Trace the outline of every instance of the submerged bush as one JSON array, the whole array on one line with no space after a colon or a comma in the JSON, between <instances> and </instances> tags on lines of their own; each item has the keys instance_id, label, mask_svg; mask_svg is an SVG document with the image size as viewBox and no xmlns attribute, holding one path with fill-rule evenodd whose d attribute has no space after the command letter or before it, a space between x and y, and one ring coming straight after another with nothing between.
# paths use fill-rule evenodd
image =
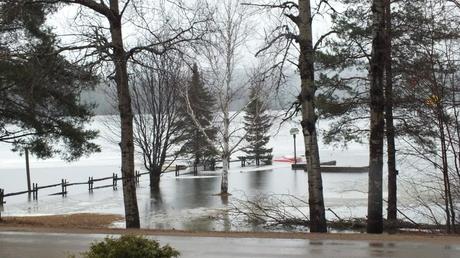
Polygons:
<instances>
[{"instance_id":1,"label":"submerged bush","mask_svg":"<svg viewBox=\"0 0 460 258\"><path fill-rule=\"evenodd\" d=\"M89 250L81 255L86 258L170 258L179 256L179 252L168 245L161 247L157 241L148 239L142 236L128 235L124 235L118 238L106 237L103 241L92 243Z\"/></svg>"}]
</instances>

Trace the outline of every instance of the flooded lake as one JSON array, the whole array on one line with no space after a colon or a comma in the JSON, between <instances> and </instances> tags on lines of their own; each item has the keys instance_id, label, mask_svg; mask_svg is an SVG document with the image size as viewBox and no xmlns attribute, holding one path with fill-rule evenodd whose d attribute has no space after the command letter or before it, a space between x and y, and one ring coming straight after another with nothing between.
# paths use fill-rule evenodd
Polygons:
<instances>
[{"instance_id":1,"label":"flooded lake","mask_svg":"<svg viewBox=\"0 0 460 258\"><path fill-rule=\"evenodd\" d=\"M306 172L299 170L292 170L289 163L275 162L270 166L256 167L250 166L241 168L239 162L233 162L231 166L229 177L229 190L232 195L225 199L215 194L220 193L220 171L212 172L201 172L198 176L186 175L175 177L174 173L168 173L162 176L159 191L151 192L149 187L148 176L141 177L137 192L142 227L164 229L211 230L264 230L249 223L237 222L225 212L240 200L252 200L264 195L292 195L306 202L296 204L303 213L308 214L307 181ZM87 185L69 187L67 197L49 195L60 191L60 188L40 190L38 200L29 202L27 195L7 197L2 216L82 213L87 212L124 214L121 185L116 192L110 188L98 189L89 194ZM67 163L58 159L42 160L31 159L31 173L32 181L40 186L59 183L62 179L67 179L70 183L87 181L90 176L97 178L110 176L114 173L120 174L120 160L118 146L102 137L97 140L103 151L72 163ZM367 195L368 173L323 173L324 193L326 208L330 208L342 218L365 217L367 210ZM27 190L26 182L24 158L10 151L10 145L0 144L0 186L7 193ZM336 160L338 166L366 166L368 162L367 145L351 144L346 150L320 144L320 152L322 161ZM284 124L278 128L274 128L275 133L270 142L275 158L293 154L293 140L289 132L293 124ZM297 138L297 153L303 153L302 140ZM97 119L92 126L101 130L104 136L104 128ZM402 189L399 194L399 202L404 202L406 194ZM94 187L112 183L108 181L95 183ZM326 215L331 219L337 218L327 210ZM142 172L142 165L137 163L136 168ZM236 159L238 153L231 158ZM409 211L409 215L417 216Z\"/></svg>"},{"instance_id":2,"label":"flooded lake","mask_svg":"<svg viewBox=\"0 0 460 258\"><path fill-rule=\"evenodd\" d=\"M201 172L199 176L183 175L175 178L174 173L165 174L162 178L159 191L150 191L147 176L142 176L137 190L142 226L147 228L205 230L221 230L240 229L242 225L224 225L222 218L223 211L236 200L244 200L254 198L264 194L287 194L299 197L307 201L307 188L306 173L302 171L292 171L289 164L277 163L271 166L257 168L251 167L240 168L238 163L234 163L229 174L229 188L232 195L226 198L216 195L220 190L220 172ZM123 214L122 195L121 187L115 191L110 188L93 190L93 193L89 193L86 186L73 186L68 188L68 197L54 196L48 196L61 188L40 190L38 201L27 201L27 195L6 198L7 203L4 208L3 215L28 215L90 212ZM338 174L330 173L323 176L324 181L326 205L343 214L347 212L343 207L365 207L367 195L353 189L361 190L366 186L367 174ZM364 211L352 210L348 211L350 216L362 216ZM67 167L67 173L55 172L62 176L68 173L76 173ZM87 170L85 174L92 175L91 170ZM84 181L84 175L77 175ZM105 184L95 182L96 186ZM45 168L48 172L55 169ZM212 219L216 217L221 219Z\"/></svg>"}]
</instances>

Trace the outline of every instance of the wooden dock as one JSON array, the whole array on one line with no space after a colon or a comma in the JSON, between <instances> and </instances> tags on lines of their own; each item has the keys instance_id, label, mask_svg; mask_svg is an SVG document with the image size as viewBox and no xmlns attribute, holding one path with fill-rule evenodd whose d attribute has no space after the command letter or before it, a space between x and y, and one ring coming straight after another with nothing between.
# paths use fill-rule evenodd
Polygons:
<instances>
[{"instance_id":1,"label":"wooden dock","mask_svg":"<svg viewBox=\"0 0 460 258\"><path fill-rule=\"evenodd\" d=\"M369 167L367 166L354 167L352 166L337 166L326 164L321 163L321 172L326 173L368 173L369 171ZM306 164L304 163L299 163L297 164L292 164L291 166L293 170L306 170Z\"/></svg>"}]
</instances>

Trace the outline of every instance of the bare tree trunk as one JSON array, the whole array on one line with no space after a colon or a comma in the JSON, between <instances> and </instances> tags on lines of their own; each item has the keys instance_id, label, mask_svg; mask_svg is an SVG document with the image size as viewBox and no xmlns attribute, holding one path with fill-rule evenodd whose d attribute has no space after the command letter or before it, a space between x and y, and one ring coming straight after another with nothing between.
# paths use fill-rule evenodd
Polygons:
<instances>
[{"instance_id":1,"label":"bare tree trunk","mask_svg":"<svg viewBox=\"0 0 460 258\"><path fill-rule=\"evenodd\" d=\"M118 1L110 0L110 8L117 18L110 19L110 28L114 53L115 76L117 86L118 102L121 124L121 141L120 145L122 157L121 158L121 169L123 180L123 192L125 212L126 228L140 228L139 214L137 202L135 181L134 174L134 155L133 132L133 114L131 104L131 99L129 90L126 55L123 44L121 17L119 14Z\"/></svg>"},{"instance_id":2,"label":"bare tree trunk","mask_svg":"<svg viewBox=\"0 0 460 258\"><path fill-rule=\"evenodd\" d=\"M154 168L153 168L149 171L150 187L153 190L159 189L160 179L162 171L161 168L156 167Z\"/></svg>"},{"instance_id":3,"label":"bare tree trunk","mask_svg":"<svg viewBox=\"0 0 460 258\"><path fill-rule=\"evenodd\" d=\"M383 219L382 210L383 206L382 189L383 151L384 129L384 82L385 48L385 20L384 16L385 6L385 0L373 0L372 5L372 24L373 30L372 51L370 65L370 129L369 152L369 177L368 200L368 210L367 233L383 233Z\"/></svg>"},{"instance_id":4,"label":"bare tree trunk","mask_svg":"<svg viewBox=\"0 0 460 258\"><path fill-rule=\"evenodd\" d=\"M437 114L438 118L441 146L442 169L443 175L444 193L445 203L446 223L447 233L455 232L455 212L453 208L452 196L451 194L449 174L448 167L447 152L447 148L444 124L444 116L442 107L439 107L439 103L437 109Z\"/></svg>"},{"instance_id":5,"label":"bare tree trunk","mask_svg":"<svg viewBox=\"0 0 460 258\"><path fill-rule=\"evenodd\" d=\"M316 125L317 117L315 111L315 96L316 88L314 84L314 53L312 41L312 35L311 12L310 0L299 0L299 19L298 23L299 29L299 42L300 48L299 65L301 81L301 92L300 99L302 107L302 121L301 123L304 137L305 149L305 154L307 161L309 200L310 222L310 232L327 232L323 194L322 180L320 168L320 161L317 138Z\"/></svg>"},{"instance_id":6,"label":"bare tree trunk","mask_svg":"<svg viewBox=\"0 0 460 258\"><path fill-rule=\"evenodd\" d=\"M393 105L392 60L392 47L391 24L391 15L390 0L385 0L385 16L386 38L385 68L385 113L386 127L387 149L388 180L388 197L387 218L391 225L395 225L397 218L397 180L396 159L395 137L395 133L393 117Z\"/></svg>"}]
</instances>

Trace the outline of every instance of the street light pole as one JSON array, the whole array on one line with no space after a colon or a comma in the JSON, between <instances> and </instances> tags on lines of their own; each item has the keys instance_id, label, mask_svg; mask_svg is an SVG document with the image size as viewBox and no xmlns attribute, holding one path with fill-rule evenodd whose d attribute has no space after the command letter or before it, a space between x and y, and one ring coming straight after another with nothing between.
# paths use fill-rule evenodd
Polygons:
<instances>
[{"instance_id":1,"label":"street light pole","mask_svg":"<svg viewBox=\"0 0 460 258\"><path fill-rule=\"evenodd\" d=\"M294 143L294 164L297 164L296 149L296 134L293 135Z\"/></svg>"},{"instance_id":2,"label":"street light pole","mask_svg":"<svg viewBox=\"0 0 460 258\"><path fill-rule=\"evenodd\" d=\"M300 133L298 128L291 128L290 130L290 134L293 135L294 145L294 162L295 166L297 164L296 149L296 134Z\"/></svg>"}]
</instances>

